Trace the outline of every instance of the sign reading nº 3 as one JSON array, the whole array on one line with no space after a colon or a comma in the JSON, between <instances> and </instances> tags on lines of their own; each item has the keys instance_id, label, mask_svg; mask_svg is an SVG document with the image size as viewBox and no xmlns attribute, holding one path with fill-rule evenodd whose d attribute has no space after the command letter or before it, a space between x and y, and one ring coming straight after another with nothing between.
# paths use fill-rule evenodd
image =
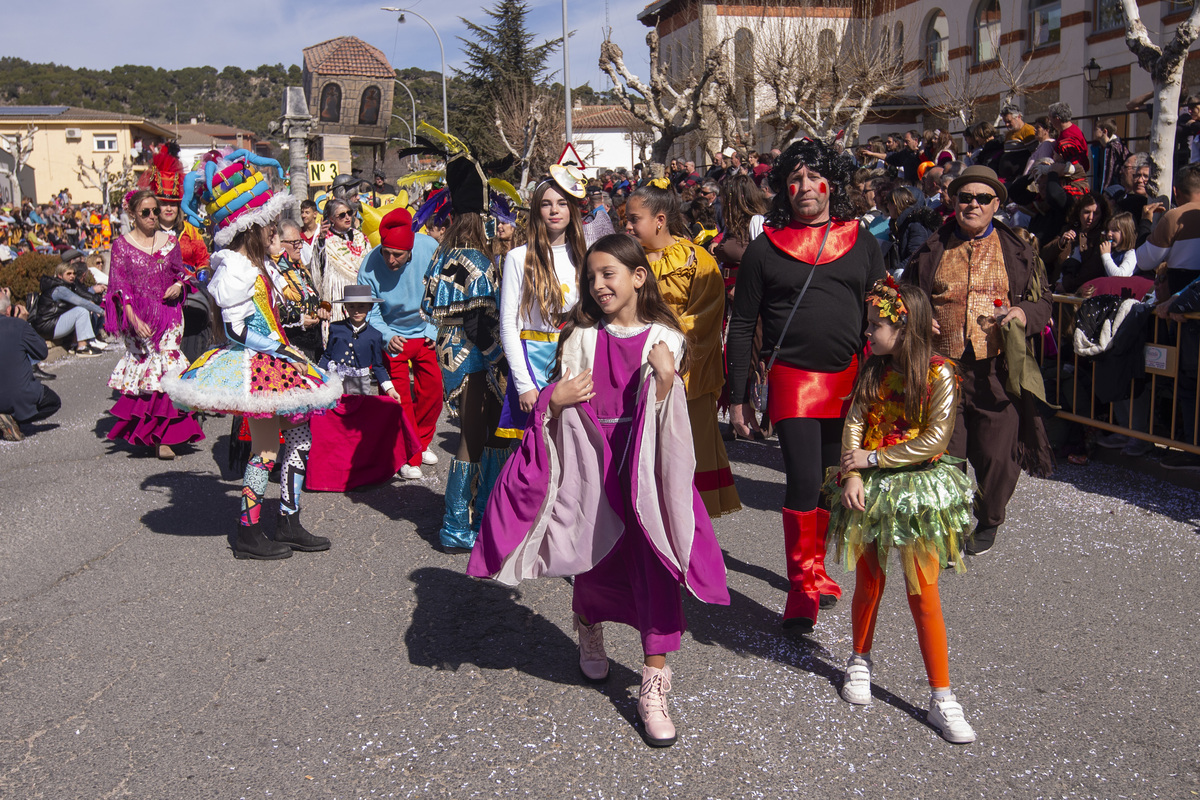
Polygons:
<instances>
[{"instance_id":1,"label":"sign reading n\u00ba 3","mask_svg":"<svg viewBox=\"0 0 1200 800\"><path fill-rule=\"evenodd\" d=\"M331 184L339 173L338 162L334 161L310 161L308 164L309 184L315 186Z\"/></svg>"}]
</instances>

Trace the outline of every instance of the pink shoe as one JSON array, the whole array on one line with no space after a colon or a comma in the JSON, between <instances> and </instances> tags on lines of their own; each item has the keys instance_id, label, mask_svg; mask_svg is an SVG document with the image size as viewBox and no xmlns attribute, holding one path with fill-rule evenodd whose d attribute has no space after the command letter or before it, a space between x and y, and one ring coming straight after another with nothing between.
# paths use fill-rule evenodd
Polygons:
<instances>
[{"instance_id":1,"label":"pink shoe","mask_svg":"<svg viewBox=\"0 0 1200 800\"><path fill-rule=\"evenodd\" d=\"M593 682L603 682L609 677L609 664L604 647L602 622L589 625L585 625L577 613L574 617L574 628L579 636L580 669L585 678Z\"/></svg>"},{"instance_id":2,"label":"pink shoe","mask_svg":"<svg viewBox=\"0 0 1200 800\"><path fill-rule=\"evenodd\" d=\"M667 712L666 693L671 690L671 669L667 665L661 670L648 666L643 666L640 695L637 712L643 726L642 735L647 744L654 747L665 747L673 745L677 739L676 729Z\"/></svg>"}]
</instances>

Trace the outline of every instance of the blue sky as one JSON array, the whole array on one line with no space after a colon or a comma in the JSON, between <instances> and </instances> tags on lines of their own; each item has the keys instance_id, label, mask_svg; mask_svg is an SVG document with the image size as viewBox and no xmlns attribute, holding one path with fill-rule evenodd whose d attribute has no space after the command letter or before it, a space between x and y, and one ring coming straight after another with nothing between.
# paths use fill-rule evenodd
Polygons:
<instances>
[{"instance_id":1,"label":"blue sky","mask_svg":"<svg viewBox=\"0 0 1200 800\"><path fill-rule=\"evenodd\" d=\"M61 0L17 4L3 12L7 32L3 53L38 63L53 62L74 67L105 69L128 63L168 68L235 65L246 69L266 63L300 64L302 47L341 35L355 35L381 49L397 68L417 66L437 71L440 66L439 48L429 27L410 14L403 25L396 24L397 15L379 10L380 6L409 7L429 19L443 39L449 69L462 64L460 37L466 30L459 17L485 23L481 8L491 6L494 0L250 0L206 0L202 3L158 3L109 0L98 5ZM609 88L597 65L607 9L604 0L568 0L568 26L576 32L570 44L571 84ZM644 77L648 67L644 28L635 17L649 0L608 0L607 11L614 38L625 52L628 66ZM542 40L562 35L562 0L529 0L528 27ZM561 55L555 66L561 70Z\"/></svg>"}]
</instances>

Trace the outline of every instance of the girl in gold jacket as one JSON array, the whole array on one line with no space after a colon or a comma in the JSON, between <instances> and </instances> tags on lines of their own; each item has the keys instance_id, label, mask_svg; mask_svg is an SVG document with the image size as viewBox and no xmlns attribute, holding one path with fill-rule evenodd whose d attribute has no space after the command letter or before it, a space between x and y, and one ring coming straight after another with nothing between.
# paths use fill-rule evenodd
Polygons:
<instances>
[{"instance_id":1,"label":"girl in gold jacket","mask_svg":"<svg viewBox=\"0 0 1200 800\"><path fill-rule=\"evenodd\" d=\"M879 281L868 296L868 333L872 354L858 376L843 433L840 473L833 469L824 487L832 504L828 534L849 569L856 569L857 577L852 606L853 653L848 663L841 693L844 700L858 705L871 703L871 650L875 623L885 583L888 554L897 549L932 695L927 719L950 743L973 743L975 735L950 687L947 640L937 583L940 571L952 561L961 572L960 544L971 523L972 491L958 460L945 455L954 427L957 402L957 379L953 363L932 353L932 312L929 300L918 287L897 285L889 278Z\"/></svg>"}]
</instances>

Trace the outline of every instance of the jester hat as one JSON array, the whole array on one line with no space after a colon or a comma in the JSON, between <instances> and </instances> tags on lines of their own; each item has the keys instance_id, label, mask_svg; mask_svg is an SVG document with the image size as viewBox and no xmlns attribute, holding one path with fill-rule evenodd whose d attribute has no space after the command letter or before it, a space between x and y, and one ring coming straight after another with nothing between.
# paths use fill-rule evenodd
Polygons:
<instances>
[{"instance_id":1,"label":"jester hat","mask_svg":"<svg viewBox=\"0 0 1200 800\"><path fill-rule=\"evenodd\" d=\"M200 167L185 177L182 207L189 220L196 225L202 224L197 203L203 203L214 242L218 247L227 247L237 234L255 225L265 226L279 217L295 200L289 193L272 191L267 178L258 168L275 167L281 180L285 174L278 161L263 157L240 148L224 156L212 150L202 158Z\"/></svg>"}]
</instances>

